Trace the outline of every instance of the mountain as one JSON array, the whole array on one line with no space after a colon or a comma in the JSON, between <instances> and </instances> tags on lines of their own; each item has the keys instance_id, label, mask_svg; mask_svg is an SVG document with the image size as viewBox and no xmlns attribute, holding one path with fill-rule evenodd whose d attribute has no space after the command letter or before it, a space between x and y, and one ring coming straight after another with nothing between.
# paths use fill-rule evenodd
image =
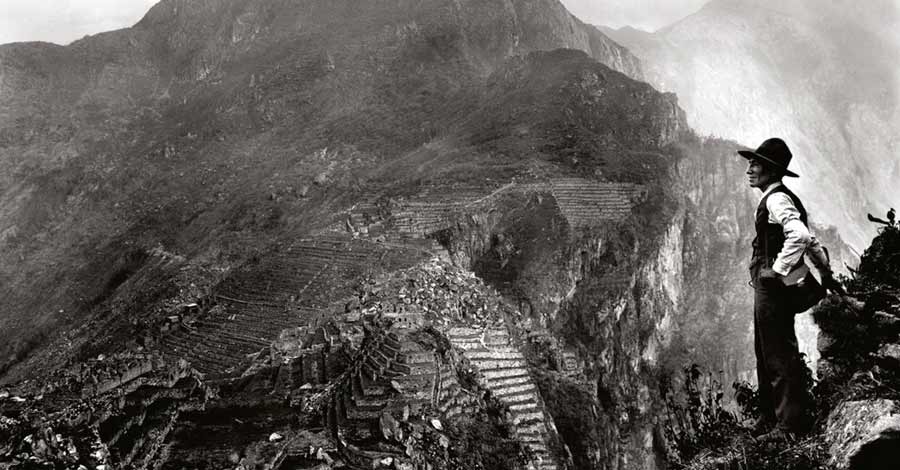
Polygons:
<instances>
[{"instance_id":1,"label":"mountain","mask_svg":"<svg viewBox=\"0 0 900 470\"><path fill-rule=\"evenodd\" d=\"M269 235L308 233L308 220L334 209L324 204L358 182L348 162L360 165L359 174L436 139L480 99L475 88L503 58L539 48L571 47L586 50L600 61L638 78L640 69L632 55L567 13L558 2L493 2L483 5L426 1L413 7L403 2L276 2L212 1L159 3L133 28L96 35L65 47L39 43L8 44L0 48L2 114L2 254L0 284L7 305L1 331L19 340L4 347L26 348L57 321L76 322L147 261L149 252L208 257L213 265L225 259L228 266L267 244Z\"/></svg>"},{"instance_id":2,"label":"mountain","mask_svg":"<svg viewBox=\"0 0 900 470\"><path fill-rule=\"evenodd\" d=\"M900 143L894 130L900 126L900 76L894 63L900 51L900 8L891 0L867 2L864 7L847 2L714 0L683 20L650 34L630 28L604 31L641 58L647 80L659 89L677 93L693 128L704 134L723 136L754 147L770 136L782 136L793 150L797 172L802 176L794 183L818 222L839 227L841 235L858 251L868 244L875 232L861 216L870 209L879 212L896 203L894 185L900 175Z\"/></svg>"},{"instance_id":3,"label":"mountain","mask_svg":"<svg viewBox=\"0 0 900 470\"><path fill-rule=\"evenodd\" d=\"M61 466L157 468L427 468L663 468L671 445L665 436L666 398L682 367L695 361L735 378L752 367L746 268L755 196L745 185L736 143L694 135L675 96L642 83L642 66L630 53L550 0L422 1L164 0L133 27L86 38L65 47L36 43L0 45L0 160L2 167L0 278L4 298L2 368L0 462L16 464L29 459Z\"/></svg>"}]
</instances>

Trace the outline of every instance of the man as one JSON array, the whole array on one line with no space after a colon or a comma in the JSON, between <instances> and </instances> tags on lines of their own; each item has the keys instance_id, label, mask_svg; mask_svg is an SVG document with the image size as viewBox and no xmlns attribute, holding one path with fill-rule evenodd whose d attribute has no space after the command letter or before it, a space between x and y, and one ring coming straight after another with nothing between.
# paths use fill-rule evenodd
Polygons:
<instances>
[{"instance_id":1,"label":"man","mask_svg":"<svg viewBox=\"0 0 900 470\"><path fill-rule=\"evenodd\" d=\"M754 426L753 435L762 440L787 439L791 434L806 432L810 423L812 402L805 383L806 367L799 352L794 327L794 312L788 305L790 291L787 287L810 275L803 261L803 255L807 254L821 275L824 288L836 290L840 285L833 279L826 252L808 230L806 211L797 196L782 183L782 178L799 176L788 169L792 155L785 142L777 138L767 140L754 151L740 149L739 154L748 160L747 174L750 186L761 190L762 196L756 214L756 237L753 242L753 254L750 267L751 284L754 288L754 336L761 416Z\"/></svg>"}]
</instances>

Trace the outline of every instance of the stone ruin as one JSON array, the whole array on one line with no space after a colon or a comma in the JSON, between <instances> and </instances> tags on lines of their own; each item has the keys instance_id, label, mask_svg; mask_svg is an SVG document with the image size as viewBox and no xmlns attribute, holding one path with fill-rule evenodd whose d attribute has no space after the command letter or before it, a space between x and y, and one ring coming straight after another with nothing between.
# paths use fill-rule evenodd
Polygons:
<instances>
[{"instance_id":1,"label":"stone ruin","mask_svg":"<svg viewBox=\"0 0 900 470\"><path fill-rule=\"evenodd\" d=\"M0 394L4 417L0 431L8 443L0 454L0 462L40 461L91 468L175 469L180 468L426 468L428 462L450 462L453 458L455 423L483 420L487 409L495 409L510 439L522 448L521 460L534 469L553 469L570 465L515 336L503 321L521 315L472 274L436 258L423 262L423 251L332 235L295 242L275 257L236 271L177 318L162 318L139 348L84 362L45 382L56 384L51 392L34 385ZM28 416L52 416L35 428ZM474 196L466 204L483 202L484 196Z\"/></svg>"},{"instance_id":2,"label":"stone ruin","mask_svg":"<svg viewBox=\"0 0 900 470\"><path fill-rule=\"evenodd\" d=\"M101 356L78 367L55 374L47 380L39 391L25 387L12 393L8 391L0 392L0 408L3 418L0 424L1 460L14 464L51 465L80 468L86 463L98 469L119 467L146 468L167 450L167 443L179 419L195 410L201 410L213 394L203 382L200 374L183 361L170 366L160 358L147 355L118 354L113 356Z\"/></svg>"},{"instance_id":3,"label":"stone ruin","mask_svg":"<svg viewBox=\"0 0 900 470\"><path fill-rule=\"evenodd\" d=\"M429 461L447 461L455 421L477 419L492 402L502 410L501 419L511 431L510 439L521 444L533 468L552 469L560 466L560 454L553 451L555 428L516 341L501 321L510 311L477 278L435 260L369 284L325 310L279 307L244 298L217 299L195 317L178 321L193 329L161 328L160 353L124 353L87 361L53 382L58 386L38 399L36 390L17 392L0 399L5 415L2 431L17 447L7 449L6 458L89 464L95 468L255 468L415 468ZM67 417L32 428L24 418L32 415ZM273 314L278 332L261 328L264 311ZM41 436L53 430L49 441ZM58 414L47 411L50 403Z\"/></svg>"},{"instance_id":4,"label":"stone ruin","mask_svg":"<svg viewBox=\"0 0 900 470\"><path fill-rule=\"evenodd\" d=\"M558 210L572 229L587 229L627 218L635 206L647 199L648 188L639 184L605 182L576 177L562 177L539 179L525 177L500 186L488 183L481 186L473 185L441 185L427 186L416 194L387 199L380 195L373 195L349 209L338 222L332 224L330 231L351 233L358 237L385 238L400 241L429 238L443 230L451 228L465 217L485 212L499 197L510 194L520 197L530 194L546 195L552 198Z\"/></svg>"}]
</instances>

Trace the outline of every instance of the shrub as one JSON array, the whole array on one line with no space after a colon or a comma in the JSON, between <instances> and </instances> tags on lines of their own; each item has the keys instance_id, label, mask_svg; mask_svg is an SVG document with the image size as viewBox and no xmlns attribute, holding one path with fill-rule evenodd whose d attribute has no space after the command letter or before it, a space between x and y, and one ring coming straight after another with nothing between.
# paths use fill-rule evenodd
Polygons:
<instances>
[{"instance_id":1,"label":"shrub","mask_svg":"<svg viewBox=\"0 0 900 470\"><path fill-rule=\"evenodd\" d=\"M663 386L667 412L664 429L666 438L669 444L669 459L676 464L684 464L706 449L723 447L740 429L738 417L723 406L724 393L721 381L714 379L710 372L704 373L696 363L684 369L682 378L680 387L667 384Z\"/></svg>"}]
</instances>

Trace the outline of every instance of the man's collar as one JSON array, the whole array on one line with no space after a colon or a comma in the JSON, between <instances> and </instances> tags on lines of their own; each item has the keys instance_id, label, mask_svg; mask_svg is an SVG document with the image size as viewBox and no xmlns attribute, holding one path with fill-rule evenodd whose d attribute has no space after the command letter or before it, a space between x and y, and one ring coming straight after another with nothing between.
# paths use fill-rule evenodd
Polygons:
<instances>
[{"instance_id":1,"label":"man's collar","mask_svg":"<svg viewBox=\"0 0 900 470\"><path fill-rule=\"evenodd\" d=\"M767 187L763 192L762 197L761 195L760 200L765 197L775 189L778 187L783 185L784 184L780 181L776 181L767 186Z\"/></svg>"}]
</instances>

